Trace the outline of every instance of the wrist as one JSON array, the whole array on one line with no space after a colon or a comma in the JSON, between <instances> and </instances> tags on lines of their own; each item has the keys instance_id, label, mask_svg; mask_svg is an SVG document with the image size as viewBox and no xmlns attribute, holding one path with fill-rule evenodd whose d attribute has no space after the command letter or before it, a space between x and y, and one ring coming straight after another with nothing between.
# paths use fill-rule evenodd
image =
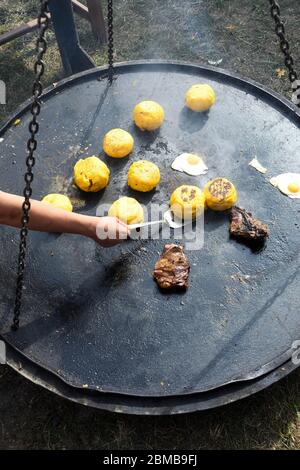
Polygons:
<instances>
[{"instance_id":1,"label":"wrist","mask_svg":"<svg viewBox=\"0 0 300 470\"><path fill-rule=\"evenodd\" d=\"M96 231L96 227L98 220L98 218L93 216L83 216L83 218L80 222L80 234L88 237L94 240L97 238Z\"/></svg>"}]
</instances>

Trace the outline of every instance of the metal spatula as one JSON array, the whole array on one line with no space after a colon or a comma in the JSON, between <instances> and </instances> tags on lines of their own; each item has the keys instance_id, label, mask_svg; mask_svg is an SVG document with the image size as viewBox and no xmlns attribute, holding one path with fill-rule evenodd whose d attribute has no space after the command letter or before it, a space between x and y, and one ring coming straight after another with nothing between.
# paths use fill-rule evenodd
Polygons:
<instances>
[{"instance_id":1,"label":"metal spatula","mask_svg":"<svg viewBox=\"0 0 300 470\"><path fill-rule=\"evenodd\" d=\"M185 222L184 221L180 219L174 218L173 212L170 209L163 214L163 218L159 220L142 223L129 225L130 229L131 230L135 230L140 229L144 227L149 226L163 224L168 224L171 228L176 229L188 224L192 222L191 221Z\"/></svg>"}]
</instances>

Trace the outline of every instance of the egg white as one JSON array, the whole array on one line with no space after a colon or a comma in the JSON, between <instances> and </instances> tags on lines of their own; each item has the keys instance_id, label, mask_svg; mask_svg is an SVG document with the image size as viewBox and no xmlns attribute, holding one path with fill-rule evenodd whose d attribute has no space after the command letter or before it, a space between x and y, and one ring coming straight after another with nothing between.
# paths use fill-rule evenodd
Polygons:
<instances>
[{"instance_id":1,"label":"egg white","mask_svg":"<svg viewBox=\"0 0 300 470\"><path fill-rule=\"evenodd\" d=\"M288 186L292 183L297 183L300 187L300 174L298 173L286 173L270 178L270 182L273 186L277 188L284 194L291 198L296 199L300 199L300 190L297 192L291 192L288 188Z\"/></svg>"},{"instance_id":2,"label":"egg white","mask_svg":"<svg viewBox=\"0 0 300 470\"><path fill-rule=\"evenodd\" d=\"M249 162L249 166L253 167L254 168L259 172L263 174L264 174L269 170L262 165L261 164L258 160L256 156Z\"/></svg>"},{"instance_id":3,"label":"egg white","mask_svg":"<svg viewBox=\"0 0 300 470\"><path fill-rule=\"evenodd\" d=\"M195 155L199 158L199 162L196 164L190 164L188 161L189 156L194 155L187 153L183 153L176 158L171 165L172 169L182 172L192 176L197 176L206 174L208 172L208 168L201 157L199 155Z\"/></svg>"}]
</instances>

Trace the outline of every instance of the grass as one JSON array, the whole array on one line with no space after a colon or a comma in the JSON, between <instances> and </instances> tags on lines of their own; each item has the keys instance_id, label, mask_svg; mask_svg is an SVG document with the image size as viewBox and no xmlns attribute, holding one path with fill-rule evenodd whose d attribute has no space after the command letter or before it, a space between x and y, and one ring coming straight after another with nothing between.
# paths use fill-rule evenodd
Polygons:
<instances>
[{"instance_id":1,"label":"grass","mask_svg":"<svg viewBox=\"0 0 300 470\"><path fill-rule=\"evenodd\" d=\"M68 402L28 382L13 371L3 368L0 372L0 408L1 412L0 429L0 448L5 449L77 449L149 449L298 449L300 442L300 422L299 418L300 402L300 374L297 372L281 382L254 396L237 403L212 411L172 417L137 417L103 413Z\"/></svg>"},{"instance_id":2,"label":"grass","mask_svg":"<svg viewBox=\"0 0 300 470\"><path fill-rule=\"evenodd\" d=\"M176 0L153 0L149 2L142 0L115 0L115 61L153 58L186 60L201 63L222 59L221 67L254 79L290 97L290 86L287 75L281 78L277 77L276 69L283 66L283 61L274 32L274 26L269 14L266 0L256 0L252 2L245 0L190 0L183 2ZM35 55L34 48L36 34L32 33L22 37L2 47L0 51L0 78L7 83L7 105L0 108L0 122L31 94L33 78L32 66ZM0 33L16 26L35 17L37 0L17 1L2 0L0 4ZM45 86L57 81L64 76L54 33L51 28L48 34L48 51L45 59L46 70L43 82ZM282 9L287 19L287 27L296 65L300 61L300 41L297 28L299 19L297 0L282 0ZM82 45L98 65L106 64L106 48L98 44L91 34L90 27L86 21L75 16Z\"/></svg>"},{"instance_id":3,"label":"grass","mask_svg":"<svg viewBox=\"0 0 300 470\"><path fill-rule=\"evenodd\" d=\"M296 372L286 379L253 397L217 410L176 417L140 417L106 414L67 402L30 383L6 367L1 367L0 372L0 449L24 448L73 449L77 448L126 449L300 449L300 372ZM277 77L276 69L283 67L283 62L273 30L274 26L269 15L267 2L263 0L202 0L197 1L161 0L115 0L116 60L148 58L178 59L202 63L222 59L221 67L254 79L290 97L290 86L286 75ZM33 78L32 65L34 58L35 34L29 34L0 48L0 78L7 83L7 106L0 106L0 117L2 121L24 100L30 96ZM36 15L37 0L17 1L2 0L0 6L0 33L31 19ZM300 45L298 31L300 16L298 0L280 0L296 65L300 63ZM48 85L64 76L54 34L51 29L48 35L48 47L44 84ZM77 18L78 29L82 45L99 65L106 63L106 47L100 47L92 36L87 21Z\"/></svg>"}]
</instances>

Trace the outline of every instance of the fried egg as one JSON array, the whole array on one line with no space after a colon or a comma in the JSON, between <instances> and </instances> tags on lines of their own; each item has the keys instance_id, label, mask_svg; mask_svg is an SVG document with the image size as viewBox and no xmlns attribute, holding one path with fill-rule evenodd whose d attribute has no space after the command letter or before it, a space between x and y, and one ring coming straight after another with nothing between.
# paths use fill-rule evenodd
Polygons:
<instances>
[{"instance_id":1,"label":"fried egg","mask_svg":"<svg viewBox=\"0 0 300 470\"><path fill-rule=\"evenodd\" d=\"M176 158L173 162L171 166L173 169L193 176L197 176L207 174L208 168L201 157L195 154L187 153L183 153Z\"/></svg>"},{"instance_id":2,"label":"fried egg","mask_svg":"<svg viewBox=\"0 0 300 470\"><path fill-rule=\"evenodd\" d=\"M271 178L270 182L273 186L277 188L284 194L291 198L295 199L300 198L300 173L285 173Z\"/></svg>"}]
</instances>

